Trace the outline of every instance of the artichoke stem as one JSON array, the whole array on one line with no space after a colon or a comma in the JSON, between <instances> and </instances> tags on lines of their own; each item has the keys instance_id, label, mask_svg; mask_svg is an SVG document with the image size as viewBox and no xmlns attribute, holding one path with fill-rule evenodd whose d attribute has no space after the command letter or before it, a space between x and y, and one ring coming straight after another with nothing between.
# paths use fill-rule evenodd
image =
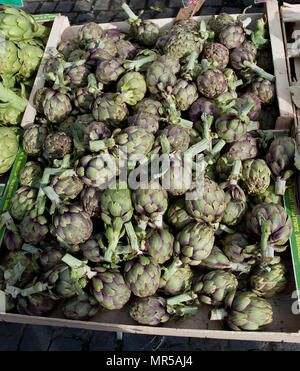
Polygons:
<instances>
[{"instance_id":1,"label":"artichoke stem","mask_svg":"<svg viewBox=\"0 0 300 371\"><path fill-rule=\"evenodd\" d=\"M120 237L122 228L124 224L121 218L115 218L117 219L113 222L113 226L109 226L106 232L106 236L109 242L108 248L105 252L104 256L104 260L109 261L107 262L112 262L112 258L115 251L117 247Z\"/></svg>"},{"instance_id":2,"label":"artichoke stem","mask_svg":"<svg viewBox=\"0 0 300 371\"><path fill-rule=\"evenodd\" d=\"M200 153L206 150L209 146L209 140L205 139L204 139L200 141L200 142L193 145L186 151L184 152L184 156L190 156L191 158Z\"/></svg>"},{"instance_id":3,"label":"artichoke stem","mask_svg":"<svg viewBox=\"0 0 300 371\"><path fill-rule=\"evenodd\" d=\"M236 263L230 262L230 269L233 269L231 270L236 271L244 273L249 273L249 272L251 268L251 266L246 264Z\"/></svg>"},{"instance_id":4,"label":"artichoke stem","mask_svg":"<svg viewBox=\"0 0 300 371\"><path fill-rule=\"evenodd\" d=\"M197 51L193 51L190 56L189 59L188 64L186 69L188 73L194 69L195 63L197 59L198 55L198 52Z\"/></svg>"},{"instance_id":5,"label":"artichoke stem","mask_svg":"<svg viewBox=\"0 0 300 371\"><path fill-rule=\"evenodd\" d=\"M216 232L216 234L221 234L219 233L225 232L229 234L231 234L235 233L235 230L231 229L225 225L223 224L219 224L218 229Z\"/></svg>"},{"instance_id":6,"label":"artichoke stem","mask_svg":"<svg viewBox=\"0 0 300 371\"><path fill-rule=\"evenodd\" d=\"M164 228L163 227L163 221L162 214L158 215L153 221L153 222L155 226L156 227L160 229Z\"/></svg>"},{"instance_id":7,"label":"artichoke stem","mask_svg":"<svg viewBox=\"0 0 300 371\"><path fill-rule=\"evenodd\" d=\"M26 107L28 102L27 99L19 97L18 95L11 90L7 88L4 87L2 83L0 83L0 101L7 102L8 102L19 111L21 112L25 110Z\"/></svg>"},{"instance_id":8,"label":"artichoke stem","mask_svg":"<svg viewBox=\"0 0 300 371\"><path fill-rule=\"evenodd\" d=\"M225 309L221 308L215 308L211 310L210 315L210 320L223 320L227 315L227 311Z\"/></svg>"},{"instance_id":9,"label":"artichoke stem","mask_svg":"<svg viewBox=\"0 0 300 371\"><path fill-rule=\"evenodd\" d=\"M139 246L138 239L132 224L131 222L128 222L124 224L128 237L129 238L131 247L134 252L138 253L140 250L139 251Z\"/></svg>"},{"instance_id":10,"label":"artichoke stem","mask_svg":"<svg viewBox=\"0 0 300 371\"><path fill-rule=\"evenodd\" d=\"M42 282L37 282L32 286L24 289L20 291L20 294L23 296L29 296L36 293L45 291L48 287L48 285L46 284L40 283Z\"/></svg>"},{"instance_id":11,"label":"artichoke stem","mask_svg":"<svg viewBox=\"0 0 300 371\"><path fill-rule=\"evenodd\" d=\"M184 128L188 129L192 129L193 127L193 122L191 122L191 121L180 118L180 120L178 124Z\"/></svg>"},{"instance_id":12,"label":"artichoke stem","mask_svg":"<svg viewBox=\"0 0 300 371\"><path fill-rule=\"evenodd\" d=\"M0 290L0 313L6 313L6 295L4 291Z\"/></svg>"},{"instance_id":13,"label":"artichoke stem","mask_svg":"<svg viewBox=\"0 0 300 371\"><path fill-rule=\"evenodd\" d=\"M240 160L234 160L232 169L231 173L229 177L229 183L232 185L236 185L240 176L240 173L242 165L242 161Z\"/></svg>"},{"instance_id":14,"label":"artichoke stem","mask_svg":"<svg viewBox=\"0 0 300 371\"><path fill-rule=\"evenodd\" d=\"M210 154L206 155L204 159L205 162L207 162L207 164L211 164L214 160L215 158L226 144L226 142L222 139L220 140L219 140L213 148Z\"/></svg>"},{"instance_id":15,"label":"artichoke stem","mask_svg":"<svg viewBox=\"0 0 300 371\"><path fill-rule=\"evenodd\" d=\"M6 228L16 234L19 234L16 226L13 219L8 211L6 211L1 215L0 224L0 231L4 226L5 224Z\"/></svg>"},{"instance_id":16,"label":"artichoke stem","mask_svg":"<svg viewBox=\"0 0 300 371\"><path fill-rule=\"evenodd\" d=\"M243 85L243 80L239 79L241 80L233 81L229 81L228 83L228 87L232 90L234 90L239 86Z\"/></svg>"},{"instance_id":17,"label":"artichoke stem","mask_svg":"<svg viewBox=\"0 0 300 371\"><path fill-rule=\"evenodd\" d=\"M278 195L283 195L285 194L286 186L286 180L279 177L276 178L275 187L275 193Z\"/></svg>"},{"instance_id":18,"label":"artichoke stem","mask_svg":"<svg viewBox=\"0 0 300 371\"><path fill-rule=\"evenodd\" d=\"M197 297L197 295L192 292L191 293L181 294L171 297L167 299L166 298L167 304L167 305L172 306L170 307L175 306L181 303L186 302L191 300L195 300Z\"/></svg>"},{"instance_id":19,"label":"artichoke stem","mask_svg":"<svg viewBox=\"0 0 300 371\"><path fill-rule=\"evenodd\" d=\"M72 274L77 277L82 277L84 273L85 274L86 274L89 279L93 277L97 274L97 272L93 272L89 266L82 261L67 253L60 259L72 268Z\"/></svg>"},{"instance_id":20,"label":"artichoke stem","mask_svg":"<svg viewBox=\"0 0 300 371\"><path fill-rule=\"evenodd\" d=\"M104 149L112 147L115 145L115 142L113 138L111 138L107 140L99 140L91 141L89 144L90 150L93 152L98 152Z\"/></svg>"},{"instance_id":21,"label":"artichoke stem","mask_svg":"<svg viewBox=\"0 0 300 371\"><path fill-rule=\"evenodd\" d=\"M148 63L150 63L154 61L155 60L155 56L153 55L151 55L144 58L138 59L140 60L131 61L124 63L124 67L129 70L135 69L136 71L140 69L139 68Z\"/></svg>"},{"instance_id":22,"label":"artichoke stem","mask_svg":"<svg viewBox=\"0 0 300 371\"><path fill-rule=\"evenodd\" d=\"M35 254L39 253L42 250L38 248L29 244L25 243L24 243L21 248L21 250L28 252L34 255Z\"/></svg>"},{"instance_id":23,"label":"artichoke stem","mask_svg":"<svg viewBox=\"0 0 300 371\"><path fill-rule=\"evenodd\" d=\"M161 135L160 138L159 138L162 150L162 153L165 154L169 154L171 151L170 144L166 136L167 135Z\"/></svg>"},{"instance_id":24,"label":"artichoke stem","mask_svg":"<svg viewBox=\"0 0 300 371\"><path fill-rule=\"evenodd\" d=\"M196 314L198 312L199 308L196 306L186 306L184 307L180 307L176 308L176 315L181 317L185 317L186 318Z\"/></svg>"},{"instance_id":25,"label":"artichoke stem","mask_svg":"<svg viewBox=\"0 0 300 371\"><path fill-rule=\"evenodd\" d=\"M259 122L255 121L251 121L247 126L247 132L253 131L259 129Z\"/></svg>"},{"instance_id":26,"label":"artichoke stem","mask_svg":"<svg viewBox=\"0 0 300 371\"><path fill-rule=\"evenodd\" d=\"M258 66L253 63L251 63L248 61L244 61L243 63L245 67L248 67L253 71L263 78L272 82L273 81L275 80L275 76L271 74L268 73Z\"/></svg>"},{"instance_id":27,"label":"artichoke stem","mask_svg":"<svg viewBox=\"0 0 300 371\"><path fill-rule=\"evenodd\" d=\"M268 242L270 234L271 234L271 221L262 219L260 222L261 224L261 239L260 244L262 260L269 260L269 258L273 258L274 256L274 249L270 246Z\"/></svg>"},{"instance_id":28,"label":"artichoke stem","mask_svg":"<svg viewBox=\"0 0 300 371\"><path fill-rule=\"evenodd\" d=\"M162 276L162 279L167 282L174 274L176 272L177 268L181 266L183 263L178 259L174 259L174 260L171 264L168 269L165 270Z\"/></svg>"},{"instance_id":29,"label":"artichoke stem","mask_svg":"<svg viewBox=\"0 0 300 371\"><path fill-rule=\"evenodd\" d=\"M122 8L128 16L130 20L131 19L135 21L138 19L138 18L126 3L123 3Z\"/></svg>"}]
</instances>

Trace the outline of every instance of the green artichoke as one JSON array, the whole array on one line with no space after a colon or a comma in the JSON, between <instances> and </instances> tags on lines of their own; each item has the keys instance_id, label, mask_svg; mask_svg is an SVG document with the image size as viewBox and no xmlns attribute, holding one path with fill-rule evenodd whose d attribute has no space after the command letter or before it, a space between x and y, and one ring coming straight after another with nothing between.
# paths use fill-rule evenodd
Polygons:
<instances>
[{"instance_id":1,"label":"green artichoke","mask_svg":"<svg viewBox=\"0 0 300 371\"><path fill-rule=\"evenodd\" d=\"M210 254L213 247L215 238L213 229L207 225L193 222L183 228L176 236L176 240L174 248L177 254L180 254L182 262L193 266L195 265L199 265L203 259L206 259Z\"/></svg>"},{"instance_id":2,"label":"green artichoke","mask_svg":"<svg viewBox=\"0 0 300 371\"><path fill-rule=\"evenodd\" d=\"M85 187L81 193L80 196L82 205L85 211L86 212L92 217L99 218L101 214L100 197L101 199L101 191L93 187Z\"/></svg>"},{"instance_id":3,"label":"green artichoke","mask_svg":"<svg viewBox=\"0 0 300 371\"><path fill-rule=\"evenodd\" d=\"M45 216L41 215L38 215L38 209L34 209L25 215L24 219L20 222L19 228L20 234L24 241L32 245L36 245L46 238L49 230L48 227L48 222Z\"/></svg>"},{"instance_id":4,"label":"green artichoke","mask_svg":"<svg viewBox=\"0 0 300 371\"><path fill-rule=\"evenodd\" d=\"M43 271L48 271L53 268L59 263L60 263L62 258L64 254L62 250L57 244L56 242L52 243L48 243L41 245L42 249L38 259L39 264L41 267Z\"/></svg>"},{"instance_id":5,"label":"green artichoke","mask_svg":"<svg viewBox=\"0 0 300 371\"><path fill-rule=\"evenodd\" d=\"M62 92L50 89L46 93L44 97L43 104L43 110L45 115L49 121L53 123L58 124L62 122L71 114L72 110L72 106L70 98L68 95Z\"/></svg>"},{"instance_id":6,"label":"green artichoke","mask_svg":"<svg viewBox=\"0 0 300 371\"><path fill-rule=\"evenodd\" d=\"M279 293L283 291L286 287L288 282L287 275L287 270L284 264L278 263L279 264L270 265L268 270L259 266L255 267L251 274L249 281L250 281L251 290L259 297L270 298Z\"/></svg>"},{"instance_id":7,"label":"green artichoke","mask_svg":"<svg viewBox=\"0 0 300 371\"><path fill-rule=\"evenodd\" d=\"M109 310L115 310L120 309L129 301L131 294L130 290L125 283L124 279L122 275L118 269L95 268L98 274L94 276L91 281L91 292L99 304L103 307Z\"/></svg>"},{"instance_id":8,"label":"green artichoke","mask_svg":"<svg viewBox=\"0 0 300 371\"><path fill-rule=\"evenodd\" d=\"M62 174L54 176L51 181L50 185L56 193L60 198L63 201L70 199L75 199L80 193L83 189L83 184L79 178L76 174L76 172L72 170L67 170L62 173Z\"/></svg>"},{"instance_id":9,"label":"green artichoke","mask_svg":"<svg viewBox=\"0 0 300 371\"><path fill-rule=\"evenodd\" d=\"M0 167L0 174L3 174L7 172L12 166L15 160L18 151L19 141L17 136L14 131L10 128L4 127L0 127L0 144L1 148Z\"/></svg>"},{"instance_id":10,"label":"green artichoke","mask_svg":"<svg viewBox=\"0 0 300 371\"><path fill-rule=\"evenodd\" d=\"M24 186L18 189L12 198L11 202L10 211L11 216L17 220L20 221L24 218L26 214L32 210L36 205L37 193L39 192L35 189L31 189L30 187Z\"/></svg>"},{"instance_id":11,"label":"green artichoke","mask_svg":"<svg viewBox=\"0 0 300 371\"><path fill-rule=\"evenodd\" d=\"M65 133L60 131L48 134L45 140L44 145L44 154L47 158L51 160L58 159L63 159L64 156L71 153L72 149L72 144L73 146L72 139Z\"/></svg>"},{"instance_id":12,"label":"green artichoke","mask_svg":"<svg viewBox=\"0 0 300 371\"><path fill-rule=\"evenodd\" d=\"M51 231L55 236L68 244L75 245L86 242L90 237L92 233L93 229L93 223L88 215L81 206L72 205L68 206L66 205L62 205L54 216L53 221L54 229Z\"/></svg>"},{"instance_id":13,"label":"green artichoke","mask_svg":"<svg viewBox=\"0 0 300 371\"><path fill-rule=\"evenodd\" d=\"M20 186L35 187L39 186L39 184L43 174L43 168L41 164L37 162L33 161L27 161L23 168L20 170L19 177L19 182Z\"/></svg>"},{"instance_id":14,"label":"green artichoke","mask_svg":"<svg viewBox=\"0 0 300 371\"><path fill-rule=\"evenodd\" d=\"M180 198L171 203L167 212L167 220L169 225L170 225L177 230L181 230L183 228L188 224L193 221L193 219L187 212L185 208L185 200L184 198Z\"/></svg>"},{"instance_id":15,"label":"green artichoke","mask_svg":"<svg viewBox=\"0 0 300 371\"><path fill-rule=\"evenodd\" d=\"M98 24L94 22L88 22L81 26L79 31L78 33L78 37L79 41L83 42L87 42L91 40L99 40L103 35L103 31L102 27Z\"/></svg>"},{"instance_id":16,"label":"green artichoke","mask_svg":"<svg viewBox=\"0 0 300 371\"><path fill-rule=\"evenodd\" d=\"M145 245L145 249L146 253L154 259L160 264L164 264L172 256L174 243L174 236L166 229L155 228L150 230L146 237Z\"/></svg>"},{"instance_id":17,"label":"green artichoke","mask_svg":"<svg viewBox=\"0 0 300 371\"><path fill-rule=\"evenodd\" d=\"M48 130L47 130L46 126L34 124L25 129L23 137L23 148L26 154L33 157L36 157L42 154L45 140L48 134Z\"/></svg>"},{"instance_id":18,"label":"green artichoke","mask_svg":"<svg viewBox=\"0 0 300 371\"><path fill-rule=\"evenodd\" d=\"M27 80L35 74L39 66L44 53L44 50L33 41L18 41L17 44L19 49L18 52L18 57L21 64L20 68L18 72L18 76L20 76L22 80Z\"/></svg>"},{"instance_id":19,"label":"green artichoke","mask_svg":"<svg viewBox=\"0 0 300 371\"><path fill-rule=\"evenodd\" d=\"M139 297L145 297L149 296L154 295L159 287L161 272L159 264L151 257L140 255L135 258L131 260L125 262L124 269L124 277L126 285L129 287L133 294Z\"/></svg>"},{"instance_id":20,"label":"green artichoke","mask_svg":"<svg viewBox=\"0 0 300 371\"><path fill-rule=\"evenodd\" d=\"M18 51L17 45L13 42L5 39L1 39L0 44L0 63L1 73L4 75L14 75L18 72L21 67L21 61L19 60Z\"/></svg>"},{"instance_id":21,"label":"green artichoke","mask_svg":"<svg viewBox=\"0 0 300 371\"><path fill-rule=\"evenodd\" d=\"M62 311L65 318L75 320L88 320L95 316L100 310L100 306L96 299L92 296L85 293L83 294L74 296L64 301L63 304Z\"/></svg>"},{"instance_id":22,"label":"green artichoke","mask_svg":"<svg viewBox=\"0 0 300 371\"><path fill-rule=\"evenodd\" d=\"M193 290L198 296L199 300L203 303L210 305L217 306L225 305L225 307L231 307L238 285L238 281L235 275L229 272L220 269L216 269L203 275L194 283Z\"/></svg>"},{"instance_id":23,"label":"green artichoke","mask_svg":"<svg viewBox=\"0 0 300 371\"><path fill-rule=\"evenodd\" d=\"M132 106L136 105L140 101L144 98L147 90L146 82L144 77L141 73L132 71L127 73L121 77L117 84L117 90L120 94L117 99L127 103Z\"/></svg>"},{"instance_id":24,"label":"green artichoke","mask_svg":"<svg viewBox=\"0 0 300 371\"><path fill-rule=\"evenodd\" d=\"M112 125L119 126L122 121L125 120L129 113L126 104L122 102L117 101L114 93L104 93L103 95L99 96L95 99L94 105L92 111L93 116L96 121L104 122Z\"/></svg>"},{"instance_id":25,"label":"green artichoke","mask_svg":"<svg viewBox=\"0 0 300 371\"><path fill-rule=\"evenodd\" d=\"M271 181L271 172L266 161L260 158L256 159L251 159L243 161L242 176L242 184L248 194L253 195L257 194L261 194L265 192L269 186Z\"/></svg>"}]
</instances>

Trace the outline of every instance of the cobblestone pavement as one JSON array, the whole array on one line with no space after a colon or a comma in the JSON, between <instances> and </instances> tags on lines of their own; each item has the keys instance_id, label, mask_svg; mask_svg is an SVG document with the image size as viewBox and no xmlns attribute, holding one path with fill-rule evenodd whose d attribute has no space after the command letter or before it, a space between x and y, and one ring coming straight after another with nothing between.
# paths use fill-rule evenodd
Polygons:
<instances>
[{"instance_id":1,"label":"cobblestone pavement","mask_svg":"<svg viewBox=\"0 0 300 371\"><path fill-rule=\"evenodd\" d=\"M300 351L300 344L288 343L273 343L250 341L240 341L171 337L125 334L123 336L123 340L117 340L116 333L96 331L89 331L67 328L7 323L1 322L0 327L0 351L97 351L103 351L114 350L118 351L141 350L153 351L157 350L166 351L215 351ZM98 22L122 21L126 18L124 13L120 9L123 0L92 0L88 1L76 0L51 1L47 0L25 0L24 5L24 10L33 14L58 12L68 16L72 24L79 24L92 20ZM144 9L144 18L154 18L175 17L182 4L182 0L165 0L161 1L147 0L130 0L129 4L135 12ZM222 11L233 13L240 13L244 7L253 4L253 0L228 1L224 0L207 0L198 14L216 14ZM262 6L255 4L249 12L260 12ZM163 12L159 13L150 9L151 6L160 6ZM300 3L300 1L290 1L290 3Z\"/></svg>"}]
</instances>

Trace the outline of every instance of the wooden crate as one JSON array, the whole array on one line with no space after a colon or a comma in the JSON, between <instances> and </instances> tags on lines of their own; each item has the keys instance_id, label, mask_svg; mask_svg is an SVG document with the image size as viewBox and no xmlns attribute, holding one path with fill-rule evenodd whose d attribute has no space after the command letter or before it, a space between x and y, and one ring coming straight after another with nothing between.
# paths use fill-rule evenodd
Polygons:
<instances>
[{"instance_id":1,"label":"wooden crate","mask_svg":"<svg viewBox=\"0 0 300 371\"><path fill-rule=\"evenodd\" d=\"M0 320L8 322L24 323L29 324L78 328L89 330L96 330L142 334L189 337L224 339L266 341L300 342L298 317L292 312L292 308L298 303L295 293L296 289L291 258L289 258L290 276L289 285L284 292L270 300L274 311L274 320L264 331L250 332L242 331L238 332L225 330L220 321L209 321L209 314L210 307L203 304L196 315L184 321L170 321L160 327L142 326L133 321L129 315L127 305L122 310L112 311L101 311L90 321L69 320L64 318L60 306L50 316L42 317L0 312ZM44 58L46 58L51 48L56 46L60 40L66 40L75 36L78 32L80 26L70 26L68 17L60 16L55 19L49 39ZM278 92L278 100L280 115L276 123L277 129L286 129L288 134L293 121L293 114L290 104L290 95L279 87ZM45 84L42 75L42 64L38 72L38 76L30 98L30 103L25 112L22 123L24 129L35 120L36 111L32 103L35 92ZM271 21L270 33L277 36L271 38L272 48L276 48L276 56L281 55L283 48L279 33L274 31L272 21L277 19L275 7L269 5L266 9ZM275 74L279 76L279 83L288 74L282 60L280 64L274 58ZM119 28L124 31L129 30L126 22L100 24L104 29ZM163 29L168 28L174 22L172 18L152 20ZM253 26L261 14L250 14ZM210 16L194 17L199 20L209 18Z\"/></svg>"}]
</instances>

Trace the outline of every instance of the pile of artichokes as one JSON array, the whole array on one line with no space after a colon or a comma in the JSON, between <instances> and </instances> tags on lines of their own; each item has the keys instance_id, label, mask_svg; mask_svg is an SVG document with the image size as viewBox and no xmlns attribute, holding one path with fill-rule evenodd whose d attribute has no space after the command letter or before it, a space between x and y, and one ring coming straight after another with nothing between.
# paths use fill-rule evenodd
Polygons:
<instances>
[{"instance_id":1,"label":"pile of artichokes","mask_svg":"<svg viewBox=\"0 0 300 371\"><path fill-rule=\"evenodd\" d=\"M284 290L288 281L284 256L292 230L291 220L282 204L282 196L294 173L295 140L287 136L276 138L261 130L274 127L276 112L276 98L268 35L265 18L258 19L255 31L249 30L243 16L236 19L225 13L212 17L209 21L183 20L162 31L153 23L136 15L124 3L123 8L128 15L129 30L127 34L117 29L103 30L101 26L91 22L81 26L77 38L61 41L44 66L45 87L38 91L35 100L37 115L34 123L24 131L23 144L28 160L19 177L19 188L12 200L10 210L2 215L2 224L6 225L0 269L0 287L6 298L6 311L39 316L49 315L60 303L66 319L87 320L104 311L126 308L132 319L143 325L159 325L175 318L185 319L208 305L212 311L211 319L222 318L227 329L238 330L257 330L273 321L273 309L268 299Z\"/></svg>"},{"instance_id":2,"label":"pile of artichokes","mask_svg":"<svg viewBox=\"0 0 300 371\"><path fill-rule=\"evenodd\" d=\"M33 17L20 9L5 5L0 7L0 109L0 126L14 126L21 123L22 117L28 102L27 100L29 96L35 77L43 56L45 47L50 31L49 27L37 23Z\"/></svg>"}]
</instances>

